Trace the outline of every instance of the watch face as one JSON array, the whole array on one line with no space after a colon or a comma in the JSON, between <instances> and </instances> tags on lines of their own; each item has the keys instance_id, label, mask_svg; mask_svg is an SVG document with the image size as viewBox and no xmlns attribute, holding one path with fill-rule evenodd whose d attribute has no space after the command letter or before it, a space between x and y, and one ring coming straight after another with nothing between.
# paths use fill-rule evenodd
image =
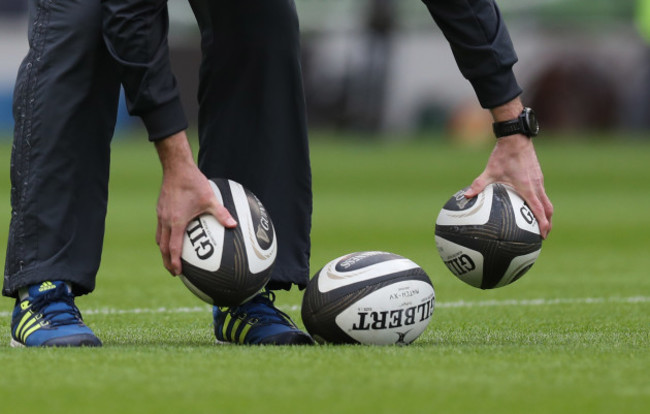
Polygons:
<instances>
[{"instance_id":1,"label":"watch face","mask_svg":"<svg viewBox=\"0 0 650 414\"><path fill-rule=\"evenodd\" d=\"M526 122L531 135L531 136L535 136L538 134L539 130L539 126L537 118L535 113L532 109L528 108L526 110Z\"/></svg>"}]
</instances>

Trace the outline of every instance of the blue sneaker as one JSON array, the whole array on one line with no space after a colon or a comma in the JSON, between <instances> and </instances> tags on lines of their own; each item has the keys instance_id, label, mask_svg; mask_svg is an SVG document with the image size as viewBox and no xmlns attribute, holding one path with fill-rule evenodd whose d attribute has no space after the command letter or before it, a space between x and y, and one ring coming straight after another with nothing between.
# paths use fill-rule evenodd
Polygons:
<instances>
[{"instance_id":1,"label":"blue sneaker","mask_svg":"<svg viewBox=\"0 0 650 414\"><path fill-rule=\"evenodd\" d=\"M102 346L101 342L84 323L80 312L74 303L74 298L68 285L61 281L47 281L37 285L33 285L26 289L20 291L20 297L13 312L11 324L11 346L15 347L58 346Z\"/></svg>"},{"instance_id":2,"label":"blue sneaker","mask_svg":"<svg viewBox=\"0 0 650 414\"><path fill-rule=\"evenodd\" d=\"M300 330L288 315L273 306L275 296L272 291L265 290L246 303L232 308L224 308L214 307L213 312L216 338L218 343L232 343L250 345L313 345L314 341L308 334Z\"/></svg>"}]
</instances>

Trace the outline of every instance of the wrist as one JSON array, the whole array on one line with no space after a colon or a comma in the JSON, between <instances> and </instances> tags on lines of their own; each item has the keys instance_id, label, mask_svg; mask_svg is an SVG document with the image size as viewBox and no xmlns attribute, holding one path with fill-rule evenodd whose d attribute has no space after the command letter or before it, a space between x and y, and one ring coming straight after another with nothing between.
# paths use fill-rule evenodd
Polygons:
<instances>
[{"instance_id":1,"label":"wrist","mask_svg":"<svg viewBox=\"0 0 650 414\"><path fill-rule=\"evenodd\" d=\"M194 161L193 154L185 132L181 131L164 139L155 142L155 145L163 171L163 172L172 169L188 165L189 164L193 165Z\"/></svg>"},{"instance_id":2,"label":"wrist","mask_svg":"<svg viewBox=\"0 0 650 414\"><path fill-rule=\"evenodd\" d=\"M520 153L530 148L533 144L532 140L525 135L521 134L516 134L497 139L495 146L501 148L505 151L515 153Z\"/></svg>"},{"instance_id":3,"label":"wrist","mask_svg":"<svg viewBox=\"0 0 650 414\"><path fill-rule=\"evenodd\" d=\"M499 139L503 137L507 137L513 135L522 135L529 138L537 136L539 132L539 124L534 110L523 106L520 100L517 99L502 106L493 109L492 113L495 120L493 124L493 129L495 136Z\"/></svg>"},{"instance_id":4,"label":"wrist","mask_svg":"<svg viewBox=\"0 0 650 414\"><path fill-rule=\"evenodd\" d=\"M524 108L524 106L521 101L519 97L518 97L510 101L505 104L490 109L494 122L501 122L511 120L516 118L520 115Z\"/></svg>"}]
</instances>

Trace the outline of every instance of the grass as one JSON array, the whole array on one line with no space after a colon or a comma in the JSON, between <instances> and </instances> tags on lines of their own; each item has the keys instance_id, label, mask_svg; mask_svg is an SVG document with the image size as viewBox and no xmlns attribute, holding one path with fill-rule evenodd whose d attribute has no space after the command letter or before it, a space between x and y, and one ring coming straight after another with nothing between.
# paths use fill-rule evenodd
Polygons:
<instances>
[{"instance_id":1,"label":"grass","mask_svg":"<svg viewBox=\"0 0 650 414\"><path fill-rule=\"evenodd\" d=\"M516 284L492 291L479 291L460 282L444 267L435 250L432 227L439 209L456 190L470 183L483 167L489 150L460 148L435 140L387 141L373 144L354 138L315 134L312 143L314 198L312 273L336 256L359 250L387 250L409 257L425 269L436 287L437 305L432 322L421 337L408 347L328 346L295 349L214 346L209 309L163 270L154 240L156 199L161 175L154 151L144 139L115 141L105 248L96 293L77 299L87 321L106 344L102 349L12 349L8 347L10 301L6 299L0 320L1 411L127 413L167 412L376 413L469 413L643 413L650 406L649 353L650 301L650 242L649 141L538 139L537 150L544 168L548 192L555 205L554 229L533 269ZM0 233L6 234L9 214L8 173L0 177ZM277 302L295 318L299 318L300 291L281 293ZM8 166L10 143L1 141L0 162Z\"/></svg>"}]
</instances>

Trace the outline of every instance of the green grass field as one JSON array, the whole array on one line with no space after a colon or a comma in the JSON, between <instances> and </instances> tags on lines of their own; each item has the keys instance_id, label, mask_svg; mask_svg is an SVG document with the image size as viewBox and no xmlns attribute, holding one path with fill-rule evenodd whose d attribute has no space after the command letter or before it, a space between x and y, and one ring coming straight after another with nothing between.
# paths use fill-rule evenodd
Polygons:
<instances>
[{"instance_id":1,"label":"green grass field","mask_svg":"<svg viewBox=\"0 0 650 414\"><path fill-rule=\"evenodd\" d=\"M102 349L13 349L9 347L10 299L0 300L0 412L93 413L501 413L646 413L650 404L650 166L650 141L607 139L590 140L538 139L537 150L545 172L547 189L556 209L554 229L533 269L516 284L492 291L481 291L461 283L444 267L434 247L433 226L439 209L454 192L466 185L482 170L490 148L462 149L433 139L374 143L314 133L312 145L314 194L312 273L334 257L356 250L388 250L410 258L426 269L436 289L437 303L431 325L415 343L407 347L333 346L289 348L214 346L210 310L163 270L155 242L155 207L161 172L153 148L143 140L119 140L114 143L110 201L104 252L96 293L77 299L86 321L105 342ZM0 176L0 247L4 252L9 214L8 165L10 142L0 143L0 162L7 172ZM280 307L299 319L300 291L278 294Z\"/></svg>"}]
</instances>

